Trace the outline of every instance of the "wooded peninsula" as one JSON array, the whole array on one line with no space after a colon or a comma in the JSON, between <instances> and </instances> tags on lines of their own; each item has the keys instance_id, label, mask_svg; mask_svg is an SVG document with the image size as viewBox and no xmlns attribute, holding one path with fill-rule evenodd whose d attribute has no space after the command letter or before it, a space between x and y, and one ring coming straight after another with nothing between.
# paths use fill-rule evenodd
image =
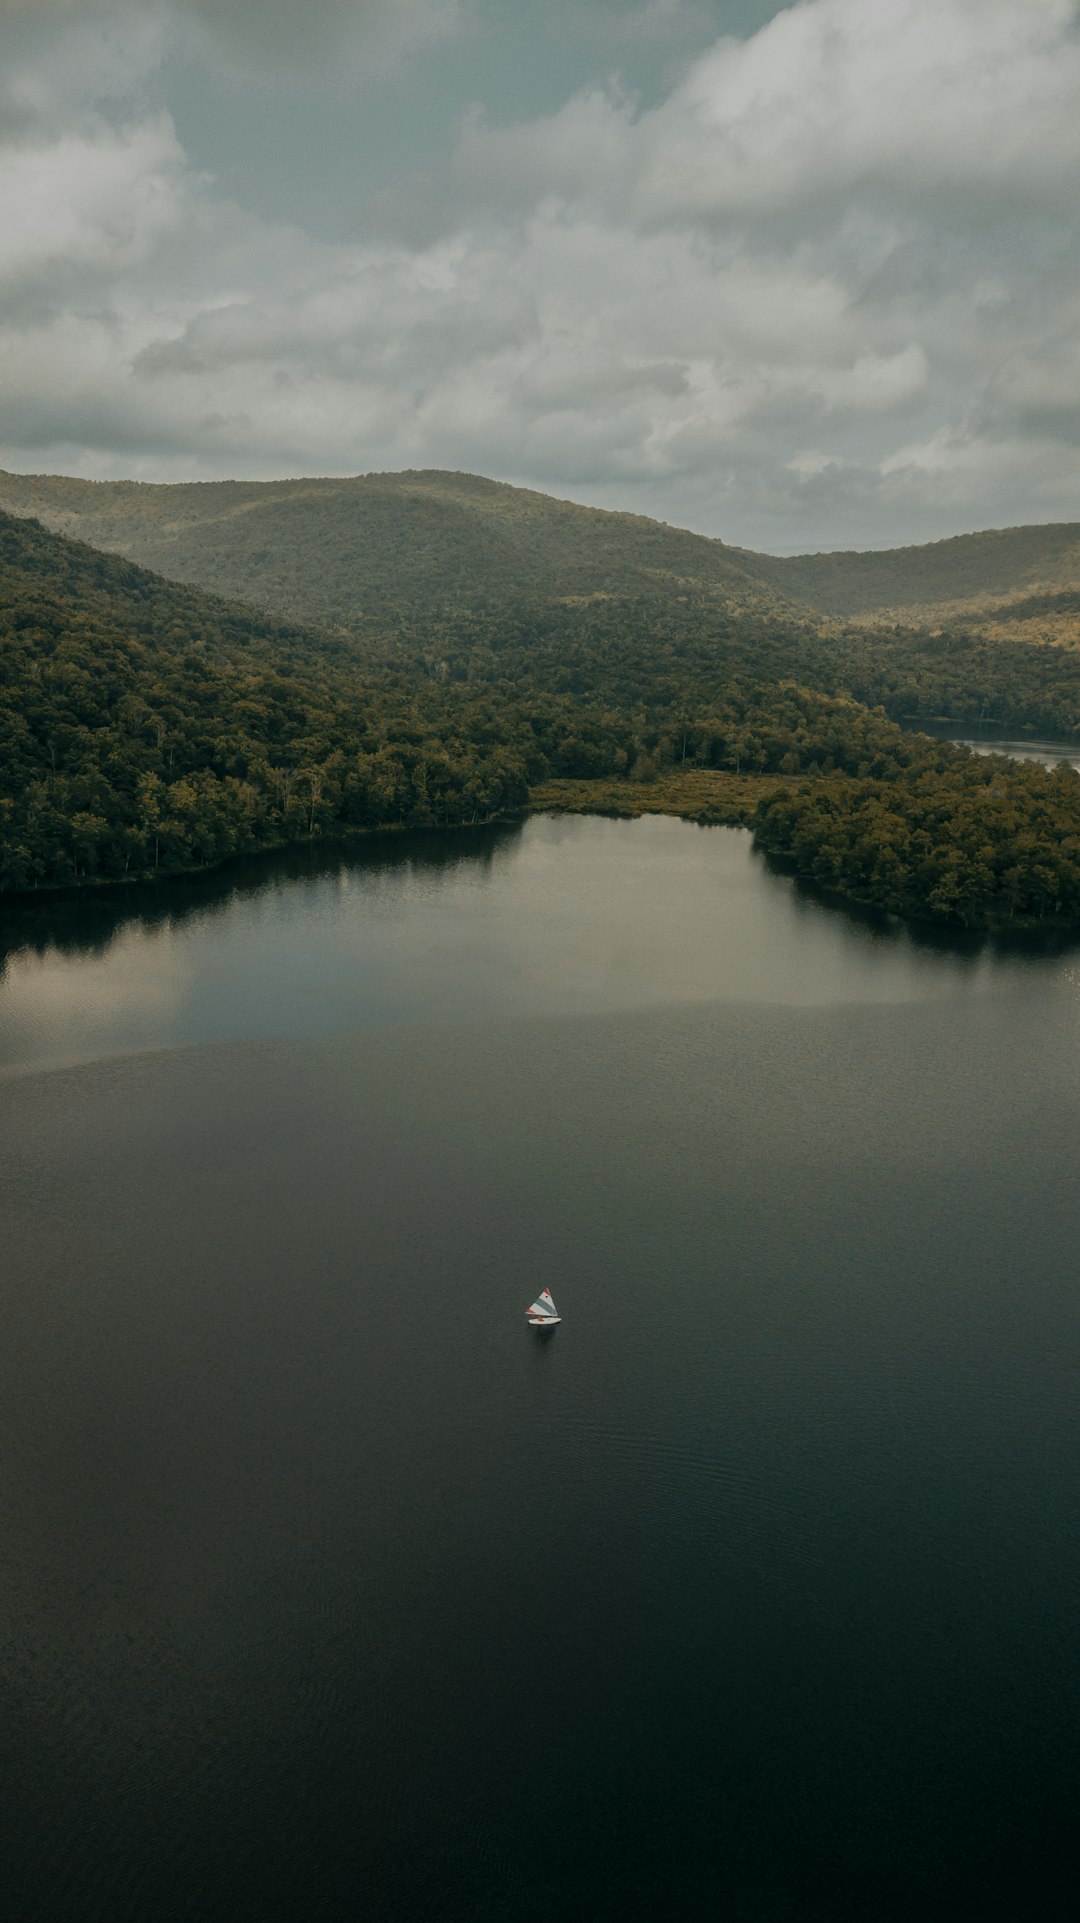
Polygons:
<instances>
[{"instance_id":1,"label":"wooded peninsula","mask_svg":"<svg viewBox=\"0 0 1080 1923\"><path fill-rule=\"evenodd\" d=\"M880 555L760 557L628 515L609 515L467 476L415 475L328 482L159 487L0 475L0 726L0 890L6 894L191 871L258 848L384 826L457 826L542 808L665 811L750 825L760 846L826 888L901 915L975 927L1080 926L1080 775L973 753L918 731L920 722L1080 736L1080 529L1025 528Z\"/></svg>"}]
</instances>

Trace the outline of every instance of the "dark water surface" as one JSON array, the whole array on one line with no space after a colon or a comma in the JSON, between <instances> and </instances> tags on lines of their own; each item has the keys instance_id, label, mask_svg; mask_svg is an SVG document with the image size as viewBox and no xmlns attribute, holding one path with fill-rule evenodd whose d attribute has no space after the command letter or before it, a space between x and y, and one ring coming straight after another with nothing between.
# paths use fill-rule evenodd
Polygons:
<instances>
[{"instance_id":1,"label":"dark water surface","mask_svg":"<svg viewBox=\"0 0 1080 1923\"><path fill-rule=\"evenodd\" d=\"M179 892L13 913L0 995L4 1333L0 1348L0 1647L4 1913L31 1923L371 1918L498 1923L585 1919L1063 1918L1075 1914L1080 1462L1078 1427L1080 966L1075 953L935 944L818 906L755 859L744 835L668 822L573 822L235 873ZM547 1281L566 1320L552 1338L530 1337L521 1310Z\"/></svg>"}]
</instances>

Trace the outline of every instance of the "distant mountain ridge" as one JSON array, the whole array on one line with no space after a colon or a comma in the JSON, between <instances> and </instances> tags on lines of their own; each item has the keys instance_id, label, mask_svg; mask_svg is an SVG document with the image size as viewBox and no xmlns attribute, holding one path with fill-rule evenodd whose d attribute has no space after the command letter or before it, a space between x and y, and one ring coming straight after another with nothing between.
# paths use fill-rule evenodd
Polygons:
<instances>
[{"instance_id":1,"label":"distant mountain ridge","mask_svg":"<svg viewBox=\"0 0 1080 1923\"><path fill-rule=\"evenodd\" d=\"M848 550L779 558L736 549L733 554L746 571L787 598L825 614L847 618L965 610L978 612L1080 591L1080 523L1051 523L954 536L929 544L866 552Z\"/></svg>"},{"instance_id":2,"label":"distant mountain ridge","mask_svg":"<svg viewBox=\"0 0 1080 1923\"><path fill-rule=\"evenodd\" d=\"M408 471L352 477L165 484L0 474L0 510L39 519L46 527L137 562L169 578L253 603L284 619L343 633L386 632L434 611L468 608L480 613L511 602L568 602L595 597L698 597L731 611L787 610L844 620L923 622L960 615L997 618L1023 602L1075 628L1074 598L1080 590L1080 523L1063 523L981 532L914 547L777 557L745 550L640 516L589 508L477 476L439 471Z\"/></svg>"},{"instance_id":3,"label":"distant mountain ridge","mask_svg":"<svg viewBox=\"0 0 1080 1923\"><path fill-rule=\"evenodd\" d=\"M0 509L37 518L51 530L122 555L173 579L253 602L291 620L349 632L386 627L429 610L527 600L568 601L596 596L693 591L735 606L767 607L777 599L774 589L752 577L724 544L641 517L586 508L470 475L412 472L348 479L167 484L83 481L59 477L0 474Z\"/></svg>"},{"instance_id":4,"label":"distant mountain ridge","mask_svg":"<svg viewBox=\"0 0 1080 1923\"><path fill-rule=\"evenodd\" d=\"M650 812L654 788L693 819L752 823L762 845L826 887L904 915L987 925L1080 927L1080 781L1071 773L978 758L896 722L967 717L1080 736L1080 648L1024 644L959 623L950 628L829 624L780 601L752 607L739 588L640 568L630 593L596 588L636 524L599 516L600 556L579 538L599 524L581 509L551 549L551 510L531 497L516 584L496 541L493 584L478 571L479 540L464 541L460 600L436 602L403 546L399 516L387 578L401 603L383 602L381 633L304 631L261 609L162 578L128 559L48 530L32 515L0 515L0 894L182 872L256 849L366 828L463 826L546 806ZM697 541L645 524L652 558L687 554ZM319 578L301 540L283 573L293 593ZM558 597L576 564L593 590ZM235 517L244 528L262 511L260 494ZM348 591L348 575L330 573L333 592ZM542 591L521 590L531 564ZM424 501L417 527L431 536Z\"/></svg>"}]
</instances>

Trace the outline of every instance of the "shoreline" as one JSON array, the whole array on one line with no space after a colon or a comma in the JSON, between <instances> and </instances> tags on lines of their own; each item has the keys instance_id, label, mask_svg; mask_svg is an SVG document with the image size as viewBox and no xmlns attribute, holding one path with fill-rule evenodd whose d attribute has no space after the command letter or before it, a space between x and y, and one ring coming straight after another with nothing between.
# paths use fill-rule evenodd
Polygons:
<instances>
[{"instance_id":1,"label":"shoreline","mask_svg":"<svg viewBox=\"0 0 1080 1923\"><path fill-rule=\"evenodd\" d=\"M657 775L650 781L634 781L625 777L553 778L534 786L523 809L469 821L441 823L388 822L367 826L343 825L326 834L284 838L230 853L213 862L188 867L49 884L0 895L0 921L6 908L23 912L35 906L116 897L119 890L156 888L223 875L233 865L303 850L328 852L377 837L414 833L441 836L521 823L534 815L593 815L601 818L631 820L648 815L666 815L702 825L751 828L759 802L793 787L828 786L829 776L754 774L695 770ZM1058 934L1075 939L1080 925L1047 918L1039 920L988 920L975 926L952 920L906 915L868 897L829 888L801 870L790 857L762 848L761 853L779 874L790 876L825 906L880 917L883 924L899 924L917 931L976 938Z\"/></svg>"}]
</instances>

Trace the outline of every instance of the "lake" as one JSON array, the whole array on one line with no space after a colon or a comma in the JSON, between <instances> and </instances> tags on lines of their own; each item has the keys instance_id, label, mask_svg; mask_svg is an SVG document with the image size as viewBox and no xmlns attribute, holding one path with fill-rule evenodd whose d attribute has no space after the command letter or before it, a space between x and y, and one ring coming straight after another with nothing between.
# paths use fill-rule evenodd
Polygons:
<instances>
[{"instance_id":1,"label":"lake","mask_svg":"<svg viewBox=\"0 0 1080 1923\"><path fill-rule=\"evenodd\" d=\"M1080 770L1080 750L1076 743L1048 740L1003 738L989 741L984 738L952 736L957 745L969 746L976 755L983 756L999 754L1013 760L1035 762L1050 771L1063 764Z\"/></svg>"},{"instance_id":2,"label":"lake","mask_svg":"<svg viewBox=\"0 0 1080 1923\"><path fill-rule=\"evenodd\" d=\"M538 818L522 826L299 852L186 883L10 909L0 920L0 1132L4 1178L4 1340L0 1348L4 1878L7 1912L24 1923L273 1923L358 1917L467 1923L1065 1917L1074 1913L1080 1489L1077 1129L1080 1122L1080 948L946 939L827 907L755 856L746 832L674 822ZM564 1321L548 1338L526 1330L523 1309L549 1283Z\"/></svg>"},{"instance_id":3,"label":"lake","mask_svg":"<svg viewBox=\"0 0 1080 1923\"><path fill-rule=\"evenodd\" d=\"M1080 745L1075 741L1056 739L1016 738L1000 728L987 727L976 733L959 733L948 723L937 724L921 721L913 725L917 731L930 734L933 738L950 740L954 745L968 747L976 754L982 756L1001 754L1012 760L1035 762L1050 771L1064 763L1080 771Z\"/></svg>"}]
</instances>

